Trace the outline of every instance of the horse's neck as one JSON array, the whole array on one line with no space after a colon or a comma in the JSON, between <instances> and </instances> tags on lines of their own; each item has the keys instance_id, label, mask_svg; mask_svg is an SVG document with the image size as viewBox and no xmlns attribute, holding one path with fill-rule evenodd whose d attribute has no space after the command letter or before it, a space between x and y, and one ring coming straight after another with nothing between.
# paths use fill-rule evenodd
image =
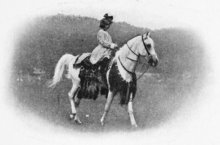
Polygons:
<instances>
[{"instance_id":1,"label":"horse's neck","mask_svg":"<svg viewBox=\"0 0 220 145\"><path fill-rule=\"evenodd\" d=\"M119 56L121 61L125 68L131 72L134 72L135 70L136 64L137 62L131 60L136 60L136 61L138 60L138 56L134 54L138 54L137 43L135 43L136 41L136 39L133 39L131 40L126 44L124 45L120 51L121 51L120 56Z\"/></svg>"}]
</instances>

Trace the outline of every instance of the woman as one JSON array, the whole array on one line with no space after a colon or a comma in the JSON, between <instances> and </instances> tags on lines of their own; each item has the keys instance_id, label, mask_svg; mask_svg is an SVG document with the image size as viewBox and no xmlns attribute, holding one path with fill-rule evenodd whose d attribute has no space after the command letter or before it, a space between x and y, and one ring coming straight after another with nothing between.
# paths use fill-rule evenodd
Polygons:
<instances>
[{"instance_id":1,"label":"woman","mask_svg":"<svg viewBox=\"0 0 220 145\"><path fill-rule=\"evenodd\" d=\"M93 64L95 64L99 61L103 60L104 58L108 58L109 60L111 53L112 49L114 49L118 47L115 43L112 42L112 38L111 37L107 31L110 27L111 23L112 25L113 16L109 16L108 14L105 14L103 19L100 22L100 29L97 34L97 39L99 44L98 45L93 51L90 58L90 62Z\"/></svg>"}]
</instances>

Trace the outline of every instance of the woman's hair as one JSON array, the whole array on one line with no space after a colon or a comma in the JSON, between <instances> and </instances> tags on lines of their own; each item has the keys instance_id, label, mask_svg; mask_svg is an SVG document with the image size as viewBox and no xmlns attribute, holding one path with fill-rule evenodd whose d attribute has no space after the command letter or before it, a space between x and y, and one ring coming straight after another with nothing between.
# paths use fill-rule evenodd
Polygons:
<instances>
[{"instance_id":1,"label":"woman's hair","mask_svg":"<svg viewBox=\"0 0 220 145\"><path fill-rule=\"evenodd\" d=\"M101 28L105 28L106 24L102 22L102 19L99 26Z\"/></svg>"},{"instance_id":2,"label":"woman's hair","mask_svg":"<svg viewBox=\"0 0 220 145\"><path fill-rule=\"evenodd\" d=\"M105 17L100 21L100 26L98 27L103 28L105 28L106 25L109 25L114 22L111 21L113 20L113 16L109 16L107 13L103 16Z\"/></svg>"}]
</instances>

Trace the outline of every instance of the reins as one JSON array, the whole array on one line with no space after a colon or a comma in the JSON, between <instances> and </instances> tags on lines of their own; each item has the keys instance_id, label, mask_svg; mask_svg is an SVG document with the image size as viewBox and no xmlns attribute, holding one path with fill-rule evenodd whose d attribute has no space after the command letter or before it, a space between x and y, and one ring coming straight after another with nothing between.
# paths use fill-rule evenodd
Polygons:
<instances>
[{"instance_id":1,"label":"reins","mask_svg":"<svg viewBox=\"0 0 220 145\"><path fill-rule=\"evenodd\" d=\"M120 59L120 57L118 57L119 61L122 66L128 73L133 74L135 73L133 72L132 72L126 69L124 65L122 63Z\"/></svg>"},{"instance_id":2,"label":"reins","mask_svg":"<svg viewBox=\"0 0 220 145\"><path fill-rule=\"evenodd\" d=\"M146 44L144 43L144 39L142 34L142 41L146 51L147 51L148 56L150 57L151 55L148 49L147 48ZM147 66L147 67L143 73L139 76L137 80L138 80L145 74L149 67L149 63ZM145 63L144 62L144 64L145 64Z\"/></svg>"},{"instance_id":3,"label":"reins","mask_svg":"<svg viewBox=\"0 0 220 145\"><path fill-rule=\"evenodd\" d=\"M149 67L149 64L148 64L146 69L145 70L137 79L138 80L146 73ZM145 64L145 63L144 62L144 64Z\"/></svg>"},{"instance_id":4,"label":"reins","mask_svg":"<svg viewBox=\"0 0 220 145\"><path fill-rule=\"evenodd\" d=\"M139 62L139 57L143 55L137 54L130 48L128 44L126 44L128 48L132 53L138 57L137 60L134 60L128 57L126 58L137 63ZM141 38L142 36L142 41L146 51L149 57L150 56L151 56L150 52L149 52L145 43L144 44L144 39L142 34ZM133 74L135 73L135 71L133 72L130 71L126 69L126 68L123 64L120 59L120 57L117 58L119 59L121 66L122 64L122 66L128 73ZM138 80L145 74L149 67L149 64L148 64L146 69L145 70L137 79Z\"/></svg>"},{"instance_id":5,"label":"reins","mask_svg":"<svg viewBox=\"0 0 220 145\"><path fill-rule=\"evenodd\" d=\"M139 62L139 57L143 55L137 54L130 48L128 44L126 44L128 48L133 54L137 56L137 60L134 60L128 57L125 57L128 59L136 63L136 65L135 68ZM135 69L134 72L132 72L128 70L127 69L123 64L120 59L120 57L118 57L119 61L121 65L124 69L126 71L131 74L135 74ZM149 68L150 65L148 63L147 66L145 65L146 66L145 69L145 71L135 80L137 81L146 73ZM144 39L142 34L142 41L145 49L149 57L151 57L151 55L148 49L147 48L146 44L144 43ZM142 90L137 86L141 93L142 96ZM147 63L142 63L142 67L143 69L143 65Z\"/></svg>"},{"instance_id":6,"label":"reins","mask_svg":"<svg viewBox=\"0 0 220 145\"><path fill-rule=\"evenodd\" d=\"M134 52L129 46L130 45L126 44L130 51L135 55L139 57L139 55Z\"/></svg>"}]
</instances>

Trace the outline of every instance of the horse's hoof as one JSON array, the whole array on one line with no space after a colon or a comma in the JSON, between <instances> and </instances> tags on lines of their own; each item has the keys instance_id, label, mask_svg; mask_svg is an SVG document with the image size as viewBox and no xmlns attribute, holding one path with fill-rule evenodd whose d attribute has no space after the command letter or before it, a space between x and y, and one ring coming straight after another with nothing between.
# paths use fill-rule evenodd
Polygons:
<instances>
[{"instance_id":1,"label":"horse's hoof","mask_svg":"<svg viewBox=\"0 0 220 145\"><path fill-rule=\"evenodd\" d=\"M138 128L138 125L136 124L135 123L134 127Z\"/></svg>"},{"instance_id":2,"label":"horse's hoof","mask_svg":"<svg viewBox=\"0 0 220 145\"><path fill-rule=\"evenodd\" d=\"M70 114L69 119L72 120L75 118L76 114Z\"/></svg>"},{"instance_id":3,"label":"horse's hoof","mask_svg":"<svg viewBox=\"0 0 220 145\"><path fill-rule=\"evenodd\" d=\"M101 126L104 127L105 123L101 121Z\"/></svg>"},{"instance_id":4,"label":"horse's hoof","mask_svg":"<svg viewBox=\"0 0 220 145\"><path fill-rule=\"evenodd\" d=\"M79 120L75 120L75 123L78 125L82 125L83 123Z\"/></svg>"},{"instance_id":5,"label":"horse's hoof","mask_svg":"<svg viewBox=\"0 0 220 145\"><path fill-rule=\"evenodd\" d=\"M139 125L136 124L132 125L132 129L134 129L134 130L138 128L138 126Z\"/></svg>"}]
</instances>

